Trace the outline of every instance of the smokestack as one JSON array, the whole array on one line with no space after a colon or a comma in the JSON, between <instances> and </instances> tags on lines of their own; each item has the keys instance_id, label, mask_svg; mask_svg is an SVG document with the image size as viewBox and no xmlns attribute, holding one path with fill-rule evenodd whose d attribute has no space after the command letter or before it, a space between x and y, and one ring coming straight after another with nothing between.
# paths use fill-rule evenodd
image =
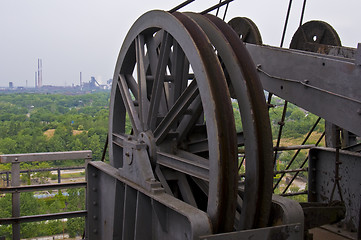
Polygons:
<instances>
[{"instance_id":1,"label":"smokestack","mask_svg":"<svg viewBox=\"0 0 361 240\"><path fill-rule=\"evenodd\" d=\"M40 87L42 87L43 83L42 82L42 59L38 59L38 82L37 86Z\"/></svg>"},{"instance_id":2,"label":"smokestack","mask_svg":"<svg viewBox=\"0 0 361 240\"><path fill-rule=\"evenodd\" d=\"M80 72L80 87L82 87L82 72Z\"/></svg>"},{"instance_id":3,"label":"smokestack","mask_svg":"<svg viewBox=\"0 0 361 240\"><path fill-rule=\"evenodd\" d=\"M35 72L35 88L37 88L37 72Z\"/></svg>"}]
</instances>

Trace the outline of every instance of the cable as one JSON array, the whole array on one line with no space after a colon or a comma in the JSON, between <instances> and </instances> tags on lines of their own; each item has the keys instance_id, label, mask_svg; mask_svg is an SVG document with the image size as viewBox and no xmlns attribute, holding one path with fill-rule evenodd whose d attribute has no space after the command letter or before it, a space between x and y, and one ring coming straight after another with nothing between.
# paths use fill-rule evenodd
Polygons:
<instances>
[{"instance_id":1,"label":"cable","mask_svg":"<svg viewBox=\"0 0 361 240\"><path fill-rule=\"evenodd\" d=\"M300 21L299 26L301 26L303 22L304 12L305 12L306 0L304 0L302 9Z\"/></svg>"},{"instance_id":2,"label":"cable","mask_svg":"<svg viewBox=\"0 0 361 240\"><path fill-rule=\"evenodd\" d=\"M292 0L289 1L288 9L285 21L283 32L281 40L280 48L281 47L282 49L283 45L285 36L288 23L290 13L292 4Z\"/></svg>"},{"instance_id":3,"label":"cable","mask_svg":"<svg viewBox=\"0 0 361 240\"><path fill-rule=\"evenodd\" d=\"M217 18L219 13L220 7L220 6L217 8L216 14ZM222 1L223 0L220 0L219 3L219 5Z\"/></svg>"}]
</instances>

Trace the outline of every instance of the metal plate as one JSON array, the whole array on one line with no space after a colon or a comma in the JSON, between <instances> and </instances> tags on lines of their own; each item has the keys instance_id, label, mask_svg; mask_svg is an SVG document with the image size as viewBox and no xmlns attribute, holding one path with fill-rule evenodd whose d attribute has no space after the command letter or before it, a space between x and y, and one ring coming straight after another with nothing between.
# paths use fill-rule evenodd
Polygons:
<instances>
[{"instance_id":1,"label":"metal plate","mask_svg":"<svg viewBox=\"0 0 361 240\"><path fill-rule=\"evenodd\" d=\"M152 193L120 176L118 170L108 164L101 162L91 162L87 168L88 187L87 190L87 206L88 212L87 239L93 240L104 239L138 239L142 240L151 239L157 240L168 239L196 239L200 236L211 233L211 225L208 216L203 212L161 191Z\"/></svg>"},{"instance_id":2,"label":"metal plate","mask_svg":"<svg viewBox=\"0 0 361 240\"><path fill-rule=\"evenodd\" d=\"M360 172L361 166L361 154L345 151L340 151L339 158L341 163L339 166L339 175L341 178L339 181L342 195L345 200L346 212L346 216L344 222L348 230L354 231L358 230L360 218L361 196L361 176ZM324 148L315 148L310 150L309 155L309 202L320 202L329 203L331 195L335 182L335 163L336 155L334 149ZM333 200L340 200L340 194L336 186L333 197Z\"/></svg>"}]
</instances>

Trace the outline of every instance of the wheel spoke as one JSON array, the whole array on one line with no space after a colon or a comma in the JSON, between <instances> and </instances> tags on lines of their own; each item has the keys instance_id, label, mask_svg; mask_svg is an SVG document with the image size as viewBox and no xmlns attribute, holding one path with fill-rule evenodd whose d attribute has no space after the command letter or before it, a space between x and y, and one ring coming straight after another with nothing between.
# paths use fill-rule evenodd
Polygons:
<instances>
[{"instance_id":1,"label":"wheel spoke","mask_svg":"<svg viewBox=\"0 0 361 240\"><path fill-rule=\"evenodd\" d=\"M208 143L208 139L206 138L191 142L186 146L188 147L188 151L192 153L198 153L205 152L209 151Z\"/></svg>"},{"instance_id":2,"label":"wheel spoke","mask_svg":"<svg viewBox=\"0 0 361 240\"><path fill-rule=\"evenodd\" d=\"M160 31L156 33L154 37L150 37L146 39L147 53L147 57L149 66L154 79L154 77L156 72L158 59L158 49L162 39L163 33L165 31Z\"/></svg>"},{"instance_id":3,"label":"wheel spoke","mask_svg":"<svg viewBox=\"0 0 361 240\"><path fill-rule=\"evenodd\" d=\"M146 120L148 116L149 108L149 101L147 95L146 71L145 65L144 52L144 37L143 35L139 35L136 39L136 49L137 71L137 75L139 88L138 93L139 112L141 123L143 130L147 130L148 128Z\"/></svg>"},{"instance_id":4,"label":"wheel spoke","mask_svg":"<svg viewBox=\"0 0 361 240\"><path fill-rule=\"evenodd\" d=\"M187 88L169 111L165 117L162 121L157 127L154 132L154 136L156 139L156 143L158 144L162 141L173 125L177 122L187 109L193 101L198 95L199 93L197 85L195 81L193 81Z\"/></svg>"},{"instance_id":5,"label":"wheel spoke","mask_svg":"<svg viewBox=\"0 0 361 240\"><path fill-rule=\"evenodd\" d=\"M204 138L194 140L187 143L187 148L189 152L194 153L200 153L209 151L208 142L208 140L206 136L202 137ZM240 147L244 146L244 139L243 132L238 132L237 135L237 146Z\"/></svg>"},{"instance_id":6,"label":"wheel spoke","mask_svg":"<svg viewBox=\"0 0 361 240\"><path fill-rule=\"evenodd\" d=\"M187 203L193 206L193 207L197 207L196 201L193 194L190 186L185 174L178 172L177 175L179 184L178 182L178 184L182 197L183 200Z\"/></svg>"},{"instance_id":7,"label":"wheel spoke","mask_svg":"<svg viewBox=\"0 0 361 240\"><path fill-rule=\"evenodd\" d=\"M155 129L158 112L159 107L162 95L164 92L164 78L166 70L166 66L167 66L172 43L172 37L166 32L164 32L161 46L160 53L153 85L150 104L148 115L148 119L147 122L150 129Z\"/></svg>"},{"instance_id":8,"label":"wheel spoke","mask_svg":"<svg viewBox=\"0 0 361 240\"><path fill-rule=\"evenodd\" d=\"M132 75L128 74L127 74L123 76L125 77L125 78L130 90L131 90L132 93L136 100L138 100L138 85L136 81L135 80Z\"/></svg>"},{"instance_id":9,"label":"wheel spoke","mask_svg":"<svg viewBox=\"0 0 361 240\"><path fill-rule=\"evenodd\" d=\"M162 152L157 152L157 162L159 165L167 167L186 174L209 182L209 164L208 160L197 155L180 150L178 150L176 155L168 153Z\"/></svg>"},{"instance_id":10,"label":"wheel spoke","mask_svg":"<svg viewBox=\"0 0 361 240\"><path fill-rule=\"evenodd\" d=\"M163 173L159 165L157 165L155 169L155 173L161 183L167 194L169 194L173 196L173 194L171 190Z\"/></svg>"},{"instance_id":11,"label":"wheel spoke","mask_svg":"<svg viewBox=\"0 0 361 240\"><path fill-rule=\"evenodd\" d=\"M173 46L173 51L171 73L174 77L174 86L172 98L173 96L173 98L169 100L170 104L174 104L176 100L182 93L187 86L189 75L189 63L185 56L185 55L178 43L174 43Z\"/></svg>"},{"instance_id":12,"label":"wheel spoke","mask_svg":"<svg viewBox=\"0 0 361 240\"><path fill-rule=\"evenodd\" d=\"M118 86L119 90L120 90L123 101L129 116L132 126L134 133L137 134L141 131L143 130L137 113L132 99L129 90L128 86L126 82L125 76L119 73L118 78L119 76Z\"/></svg>"},{"instance_id":13,"label":"wheel spoke","mask_svg":"<svg viewBox=\"0 0 361 240\"><path fill-rule=\"evenodd\" d=\"M126 134L121 134L113 133L112 136L112 142L118 146L123 148L124 147L124 143L127 139L128 137L124 135Z\"/></svg>"},{"instance_id":14,"label":"wheel spoke","mask_svg":"<svg viewBox=\"0 0 361 240\"><path fill-rule=\"evenodd\" d=\"M195 124L196 124L199 118L202 114L202 110L203 110L201 101L200 96L197 96L188 109L190 113L190 114L183 117L176 131L179 134L178 139L178 143L181 143Z\"/></svg>"}]
</instances>

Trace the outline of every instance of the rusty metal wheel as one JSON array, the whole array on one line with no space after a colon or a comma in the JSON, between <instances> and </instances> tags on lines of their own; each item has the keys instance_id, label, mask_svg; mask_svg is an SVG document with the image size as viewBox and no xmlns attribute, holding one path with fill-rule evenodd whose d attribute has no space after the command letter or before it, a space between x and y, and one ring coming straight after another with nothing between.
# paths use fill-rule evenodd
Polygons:
<instances>
[{"instance_id":1,"label":"rusty metal wheel","mask_svg":"<svg viewBox=\"0 0 361 240\"><path fill-rule=\"evenodd\" d=\"M312 47L314 43L319 44L329 45L336 46L341 46L341 42L339 37L337 33L332 26L325 22L321 21L309 21L298 28L292 38L290 45L290 49L295 49L307 51L318 52L314 47Z\"/></svg>"},{"instance_id":2,"label":"rusty metal wheel","mask_svg":"<svg viewBox=\"0 0 361 240\"><path fill-rule=\"evenodd\" d=\"M240 216L237 222L236 229L248 229L267 226L270 211L272 192L272 181L273 177L272 162L273 151L272 146L272 138L268 112L262 87L251 58L240 39L234 32L230 26L217 17L210 15L203 16L199 14L191 13L186 14L199 24L207 35L217 52L224 67L224 71L229 78L230 83L233 87L234 92L238 105L242 122L242 131L237 133L239 139L238 146L242 147L245 153L245 172L241 172L242 178L240 189L240 195L238 203L238 208Z\"/></svg>"},{"instance_id":3,"label":"rusty metal wheel","mask_svg":"<svg viewBox=\"0 0 361 240\"><path fill-rule=\"evenodd\" d=\"M262 45L262 40L261 35L256 25L251 19L244 17L236 17L232 19L228 22L228 23L241 39L244 43L245 42L253 44Z\"/></svg>"},{"instance_id":4,"label":"rusty metal wheel","mask_svg":"<svg viewBox=\"0 0 361 240\"><path fill-rule=\"evenodd\" d=\"M123 146L128 139L145 143L148 149L148 155L155 175L168 193L208 213L215 233L232 231L236 205L237 183L237 145L232 107L224 74L212 47L203 31L191 20L179 13L171 14L161 11L151 11L140 17L133 25L127 35L121 48L115 70L111 95L109 128L110 158L111 165L122 169L124 162ZM131 126L127 130L126 119L130 120Z\"/></svg>"}]
</instances>

